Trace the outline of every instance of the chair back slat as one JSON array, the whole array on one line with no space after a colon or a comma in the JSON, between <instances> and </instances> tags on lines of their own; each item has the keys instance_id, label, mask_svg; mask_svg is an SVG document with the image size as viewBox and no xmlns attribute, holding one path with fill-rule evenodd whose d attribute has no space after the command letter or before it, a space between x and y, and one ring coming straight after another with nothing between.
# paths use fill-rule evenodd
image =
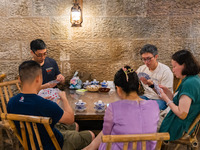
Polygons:
<instances>
[{"instance_id":1,"label":"chair back slat","mask_svg":"<svg viewBox=\"0 0 200 150\"><path fill-rule=\"evenodd\" d=\"M44 124L45 127L47 132L48 132L49 135L52 140L53 143L56 149L57 150L61 150L60 146L51 128L49 125L50 124Z\"/></svg>"},{"instance_id":2,"label":"chair back slat","mask_svg":"<svg viewBox=\"0 0 200 150\"><path fill-rule=\"evenodd\" d=\"M17 88L19 92L20 93L21 93L21 89L19 85L19 83L16 83Z\"/></svg>"},{"instance_id":3,"label":"chair back slat","mask_svg":"<svg viewBox=\"0 0 200 150\"><path fill-rule=\"evenodd\" d=\"M128 148L128 142L124 142L123 149L123 150L127 150Z\"/></svg>"},{"instance_id":4,"label":"chair back slat","mask_svg":"<svg viewBox=\"0 0 200 150\"><path fill-rule=\"evenodd\" d=\"M36 123L32 123L35 134L37 139L40 150L43 150L43 148L40 136L38 130Z\"/></svg>"},{"instance_id":5,"label":"chair back slat","mask_svg":"<svg viewBox=\"0 0 200 150\"><path fill-rule=\"evenodd\" d=\"M31 126L29 122L25 122L29 136L29 140L30 140L31 147L33 150L37 148L36 147L35 144L32 130Z\"/></svg>"},{"instance_id":6,"label":"chair back slat","mask_svg":"<svg viewBox=\"0 0 200 150\"><path fill-rule=\"evenodd\" d=\"M162 140L161 140L157 141L157 142L155 150L160 150L162 145Z\"/></svg>"},{"instance_id":7,"label":"chair back slat","mask_svg":"<svg viewBox=\"0 0 200 150\"><path fill-rule=\"evenodd\" d=\"M112 145L112 143L108 142L106 148L106 150L110 150Z\"/></svg>"},{"instance_id":8,"label":"chair back slat","mask_svg":"<svg viewBox=\"0 0 200 150\"><path fill-rule=\"evenodd\" d=\"M151 133L149 134L137 134L121 135L103 135L102 138L102 142L107 143L107 145L106 150L110 150L112 146L112 143L118 142L120 143L124 143L123 148L123 150L127 150L128 148L128 143L133 143L133 150L137 149L137 142L142 142L142 150L146 150L146 142L149 141L158 141L158 145L156 145L157 150L159 150L161 147L160 141L161 143L164 140L169 140L170 138L170 137L169 133Z\"/></svg>"},{"instance_id":9,"label":"chair back slat","mask_svg":"<svg viewBox=\"0 0 200 150\"><path fill-rule=\"evenodd\" d=\"M133 146L132 144L133 150L137 150L137 142L133 142Z\"/></svg>"},{"instance_id":10,"label":"chair back slat","mask_svg":"<svg viewBox=\"0 0 200 150\"><path fill-rule=\"evenodd\" d=\"M2 112L7 113L6 101L5 100L2 88L0 86L0 96L1 98L2 110L3 108Z\"/></svg>"},{"instance_id":11,"label":"chair back slat","mask_svg":"<svg viewBox=\"0 0 200 150\"><path fill-rule=\"evenodd\" d=\"M142 141L142 150L146 150L146 141Z\"/></svg>"},{"instance_id":12,"label":"chair back slat","mask_svg":"<svg viewBox=\"0 0 200 150\"><path fill-rule=\"evenodd\" d=\"M22 145L23 145L23 141L21 137L19 136L18 131L13 121L9 120L8 121L10 126L13 131L13 132L16 136ZM2 113L1 116L1 118L3 118L2 115L4 115L4 113ZM4 119L5 119L6 118L4 118Z\"/></svg>"},{"instance_id":13,"label":"chair back slat","mask_svg":"<svg viewBox=\"0 0 200 150\"><path fill-rule=\"evenodd\" d=\"M26 132L24 122L20 121L20 127L22 138L22 143L21 143L23 146L25 150L28 150L28 146ZM18 137L20 137L21 138L19 134ZM16 128L16 127L15 126L15 128ZM17 131L17 133L18 133L18 132Z\"/></svg>"},{"instance_id":14,"label":"chair back slat","mask_svg":"<svg viewBox=\"0 0 200 150\"><path fill-rule=\"evenodd\" d=\"M9 99L10 99L8 94L8 90L6 86L2 87L4 88L4 92L6 101L8 104Z\"/></svg>"},{"instance_id":15,"label":"chair back slat","mask_svg":"<svg viewBox=\"0 0 200 150\"><path fill-rule=\"evenodd\" d=\"M194 128L196 125L195 131L194 129L195 136L197 133L199 128L200 114L199 114L193 122L189 128L187 133L189 134Z\"/></svg>"},{"instance_id":16,"label":"chair back slat","mask_svg":"<svg viewBox=\"0 0 200 150\"><path fill-rule=\"evenodd\" d=\"M12 94L11 86L9 85L6 87L8 88L9 98L13 97L13 92Z\"/></svg>"},{"instance_id":17,"label":"chair back slat","mask_svg":"<svg viewBox=\"0 0 200 150\"><path fill-rule=\"evenodd\" d=\"M43 150L42 142L41 141L40 134L37 127L37 124L43 124L48 134L54 145L56 149L57 150L61 150L61 148L50 126L50 125L52 122L52 121L49 117L31 116L27 115L9 114L2 113L0 117L9 121L10 125L14 132L17 137L25 150L28 150L28 144L26 134L26 129L28 133L31 146L32 149L36 149L36 145L34 139L34 134L35 132L36 139L40 149ZM20 126L22 138L21 138L19 133L14 123L14 121L18 121L20 122ZM26 124L26 128L25 126Z\"/></svg>"}]
</instances>

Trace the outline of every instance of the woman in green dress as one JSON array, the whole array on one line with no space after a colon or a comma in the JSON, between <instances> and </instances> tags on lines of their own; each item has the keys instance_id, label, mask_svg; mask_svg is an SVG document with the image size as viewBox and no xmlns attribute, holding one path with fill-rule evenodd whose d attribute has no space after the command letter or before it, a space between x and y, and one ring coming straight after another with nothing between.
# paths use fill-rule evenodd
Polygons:
<instances>
[{"instance_id":1,"label":"woman in green dress","mask_svg":"<svg viewBox=\"0 0 200 150\"><path fill-rule=\"evenodd\" d=\"M179 51L178 51L172 55L172 61L171 61L173 69L172 69L174 74L177 78L182 79L182 82L176 91L174 95L165 87L160 85L160 86L163 90L159 91L161 92L161 96L160 96L167 104L170 108L171 109L163 121L160 128L160 132L169 132L170 136L170 141L176 140L180 138L181 138L185 131L186 132L187 132L191 124L200 112L200 76L199 78L198 74L200 71L200 66L199 64L192 54L187 50L181 50Z\"/></svg>"}]
</instances>

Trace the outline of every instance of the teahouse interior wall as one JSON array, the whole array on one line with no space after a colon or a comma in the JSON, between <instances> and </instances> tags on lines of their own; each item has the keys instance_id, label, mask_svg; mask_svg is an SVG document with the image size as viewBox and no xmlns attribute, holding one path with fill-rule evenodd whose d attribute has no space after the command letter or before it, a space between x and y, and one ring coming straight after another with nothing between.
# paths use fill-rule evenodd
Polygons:
<instances>
[{"instance_id":1,"label":"teahouse interior wall","mask_svg":"<svg viewBox=\"0 0 200 150\"><path fill-rule=\"evenodd\" d=\"M17 75L18 66L22 61L30 59L30 51L29 44L33 39L40 38L46 42L48 49L48 55L53 58L58 62L62 74L66 76L68 81L76 70L83 72L88 72L92 74L92 78L99 80L113 80L113 76L116 71L126 63L136 69L142 64L139 53L140 48L146 43L154 44L158 47L159 53L159 61L170 66L171 56L175 51L185 48L190 50L200 60L200 2L197 0L158 0L83 0L83 20L82 27L71 27L70 18L70 10L73 4L73 0L19 0L15 1L7 0L0 0L0 73L7 73L7 79L14 79Z\"/></svg>"}]
</instances>

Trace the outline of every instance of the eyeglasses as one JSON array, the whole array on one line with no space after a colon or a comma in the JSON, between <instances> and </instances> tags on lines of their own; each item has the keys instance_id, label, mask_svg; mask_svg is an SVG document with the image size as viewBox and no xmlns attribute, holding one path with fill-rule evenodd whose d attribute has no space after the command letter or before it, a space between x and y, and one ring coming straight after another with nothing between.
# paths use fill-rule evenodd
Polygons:
<instances>
[{"instance_id":1,"label":"eyeglasses","mask_svg":"<svg viewBox=\"0 0 200 150\"><path fill-rule=\"evenodd\" d=\"M44 55L44 58L47 54L47 52L43 53L37 54L33 51L34 54L38 57L43 57Z\"/></svg>"},{"instance_id":2,"label":"eyeglasses","mask_svg":"<svg viewBox=\"0 0 200 150\"><path fill-rule=\"evenodd\" d=\"M153 57L149 57L145 58L142 58L140 59L144 62L150 62Z\"/></svg>"}]
</instances>

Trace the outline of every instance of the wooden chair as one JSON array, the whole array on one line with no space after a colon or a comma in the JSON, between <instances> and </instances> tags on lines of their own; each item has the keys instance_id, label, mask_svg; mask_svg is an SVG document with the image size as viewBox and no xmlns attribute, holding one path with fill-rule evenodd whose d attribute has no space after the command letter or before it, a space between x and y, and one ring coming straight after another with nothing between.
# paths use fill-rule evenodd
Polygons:
<instances>
[{"instance_id":1,"label":"wooden chair","mask_svg":"<svg viewBox=\"0 0 200 150\"><path fill-rule=\"evenodd\" d=\"M1 116L2 119L8 120L11 127L15 134L25 150L28 150L28 143L27 139L29 139L31 147L34 150L36 149L36 145L34 141L34 134L35 134L40 150L44 149L41 141L40 134L37 127L37 124L43 124L46 130L54 145L56 149L57 150L61 150L61 148L50 126L51 122L52 124L52 119L48 117L32 116L26 115L12 114L8 114L2 113ZM15 125L14 121L19 121L20 125L21 132L22 138L20 135ZM28 134L29 138L26 137L26 132L28 132ZM33 126L33 130L32 128Z\"/></svg>"},{"instance_id":2,"label":"wooden chair","mask_svg":"<svg viewBox=\"0 0 200 150\"><path fill-rule=\"evenodd\" d=\"M0 99L1 101L0 114L3 113L7 113L7 104L10 98L13 97L14 93L16 93L16 94L21 92L21 87L20 89L19 81L17 80L11 80L13 81L8 81L0 83ZM2 118L1 117L0 126L0 130L1 134L0 135L1 136L0 143L1 141L0 146L3 146L5 142L6 143L12 146L13 149L19 149L19 142L13 133L12 129L11 129L9 124L8 121ZM5 138L5 136L3 136L3 131L5 131L8 138Z\"/></svg>"},{"instance_id":3,"label":"wooden chair","mask_svg":"<svg viewBox=\"0 0 200 150\"><path fill-rule=\"evenodd\" d=\"M112 143L119 142L120 142L124 143L123 148L123 150L127 150L128 149L128 145L130 142L133 143L133 147L132 148L133 150L137 150L137 142L142 142L142 150L146 150L146 141L157 141L156 149L154 150L160 150L162 143L163 140L169 140L170 138L169 133L153 133L149 134L138 134L122 135L103 135L102 138L102 142L107 143L107 145L106 150L110 150L112 146Z\"/></svg>"},{"instance_id":4,"label":"wooden chair","mask_svg":"<svg viewBox=\"0 0 200 150\"><path fill-rule=\"evenodd\" d=\"M200 114L199 114L190 126L188 132L183 135L180 139L173 141L172 141L165 143L165 149L169 149L170 143L172 143L177 144L174 150L176 150L180 147L181 143L183 145L187 145L187 149L198 150L199 148L198 140L197 139L197 135L199 130L200 124Z\"/></svg>"},{"instance_id":5,"label":"wooden chair","mask_svg":"<svg viewBox=\"0 0 200 150\"><path fill-rule=\"evenodd\" d=\"M0 82L3 82L4 78L5 80L6 74L1 74L0 77Z\"/></svg>"}]
</instances>

